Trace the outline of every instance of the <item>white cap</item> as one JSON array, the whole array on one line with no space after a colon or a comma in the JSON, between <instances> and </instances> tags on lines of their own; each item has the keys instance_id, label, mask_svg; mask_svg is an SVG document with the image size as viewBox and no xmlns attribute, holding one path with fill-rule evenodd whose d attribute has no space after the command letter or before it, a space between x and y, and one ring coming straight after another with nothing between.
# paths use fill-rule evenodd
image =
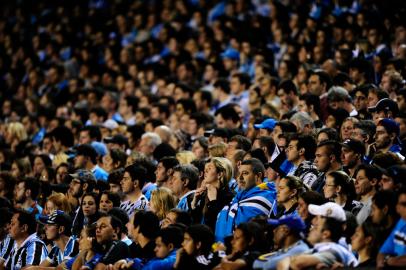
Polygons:
<instances>
[{"instance_id":1,"label":"white cap","mask_svg":"<svg viewBox=\"0 0 406 270\"><path fill-rule=\"evenodd\" d=\"M102 126L108 129L112 130L118 128L119 126L117 122L111 119L107 119L103 124Z\"/></svg>"},{"instance_id":2,"label":"white cap","mask_svg":"<svg viewBox=\"0 0 406 270\"><path fill-rule=\"evenodd\" d=\"M346 217L345 212L341 206L336 203L330 202L329 202L322 205L317 205L311 204L308 206L308 210L310 214L317 216L321 216L335 219L336 220L341 222L345 222L346 221Z\"/></svg>"}]
</instances>

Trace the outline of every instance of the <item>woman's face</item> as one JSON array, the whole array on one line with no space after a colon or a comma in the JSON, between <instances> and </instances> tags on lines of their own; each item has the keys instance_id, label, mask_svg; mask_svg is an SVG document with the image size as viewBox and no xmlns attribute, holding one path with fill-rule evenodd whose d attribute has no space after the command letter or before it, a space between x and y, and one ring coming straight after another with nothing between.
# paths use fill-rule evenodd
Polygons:
<instances>
[{"instance_id":1,"label":"woman's face","mask_svg":"<svg viewBox=\"0 0 406 270\"><path fill-rule=\"evenodd\" d=\"M205 157L205 153L204 149L199 142L200 141L195 141L192 147L192 151L195 155L197 159L201 159Z\"/></svg>"},{"instance_id":2,"label":"woman's face","mask_svg":"<svg viewBox=\"0 0 406 270\"><path fill-rule=\"evenodd\" d=\"M84 216L87 217L95 214L97 209L96 204L96 203L95 199L91 196L85 196L83 199L82 204L82 208Z\"/></svg>"},{"instance_id":3,"label":"woman's face","mask_svg":"<svg viewBox=\"0 0 406 270\"><path fill-rule=\"evenodd\" d=\"M20 172L18 167L16 163L17 162L13 162L11 168L11 172L12 176L17 178L19 176Z\"/></svg>"},{"instance_id":4,"label":"woman's face","mask_svg":"<svg viewBox=\"0 0 406 270\"><path fill-rule=\"evenodd\" d=\"M45 169L45 165L43 161L40 157L36 157L34 160L33 168L33 172L37 175L41 174L41 172Z\"/></svg>"},{"instance_id":5,"label":"woman's face","mask_svg":"<svg viewBox=\"0 0 406 270\"><path fill-rule=\"evenodd\" d=\"M366 240L366 238L362 228L362 226L358 226L355 232L351 238L351 242L352 248L354 251L358 252L367 245Z\"/></svg>"},{"instance_id":6,"label":"woman's face","mask_svg":"<svg viewBox=\"0 0 406 270\"><path fill-rule=\"evenodd\" d=\"M188 233L185 233L184 235L184 239L182 245L183 248L188 255L193 255L195 253L195 249L196 249L194 241Z\"/></svg>"},{"instance_id":7,"label":"woman's face","mask_svg":"<svg viewBox=\"0 0 406 270\"><path fill-rule=\"evenodd\" d=\"M57 207L56 206L52 201L48 200L46 203L45 208L45 214L48 215L55 211L56 209L57 211Z\"/></svg>"},{"instance_id":8,"label":"woman's face","mask_svg":"<svg viewBox=\"0 0 406 270\"><path fill-rule=\"evenodd\" d=\"M109 199L107 194L102 194L101 199L100 197L100 202L99 207L100 211L106 212L106 213L113 208L113 202L110 200Z\"/></svg>"},{"instance_id":9,"label":"woman's face","mask_svg":"<svg viewBox=\"0 0 406 270\"><path fill-rule=\"evenodd\" d=\"M302 219L302 220L306 220L307 219L309 215L308 210L308 206L306 202L301 198L299 198L298 201L298 213Z\"/></svg>"},{"instance_id":10,"label":"woman's face","mask_svg":"<svg viewBox=\"0 0 406 270\"><path fill-rule=\"evenodd\" d=\"M231 241L232 249L232 253L243 252L247 250L248 244L249 244L245 238L243 233L240 229L236 229L233 235L233 239Z\"/></svg>"},{"instance_id":11,"label":"woman's face","mask_svg":"<svg viewBox=\"0 0 406 270\"><path fill-rule=\"evenodd\" d=\"M288 180L284 178L279 181L277 192L277 202L281 204L288 202L288 201L294 197L291 190L290 189L287 185Z\"/></svg>"},{"instance_id":12,"label":"woman's face","mask_svg":"<svg viewBox=\"0 0 406 270\"><path fill-rule=\"evenodd\" d=\"M206 184L210 184L215 183L219 180L217 170L214 163L212 162L210 162L205 165L205 169L204 180Z\"/></svg>"}]
</instances>

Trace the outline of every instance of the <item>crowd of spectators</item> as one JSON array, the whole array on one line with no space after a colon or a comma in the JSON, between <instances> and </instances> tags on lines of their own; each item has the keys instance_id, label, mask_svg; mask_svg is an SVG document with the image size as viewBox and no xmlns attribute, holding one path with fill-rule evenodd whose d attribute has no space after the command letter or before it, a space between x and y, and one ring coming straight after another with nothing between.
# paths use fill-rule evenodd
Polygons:
<instances>
[{"instance_id":1,"label":"crowd of spectators","mask_svg":"<svg viewBox=\"0 0 406 270\"><path fill-rule=\"evenodd\" d=\"M406 269L406 52L406 5L402 1L356 0L208 0L180 0L146 1L138 0L36 1L2 1L0 19L0 270L111 269L327 269L333 268Z\"/></svg>"}]
</instances>

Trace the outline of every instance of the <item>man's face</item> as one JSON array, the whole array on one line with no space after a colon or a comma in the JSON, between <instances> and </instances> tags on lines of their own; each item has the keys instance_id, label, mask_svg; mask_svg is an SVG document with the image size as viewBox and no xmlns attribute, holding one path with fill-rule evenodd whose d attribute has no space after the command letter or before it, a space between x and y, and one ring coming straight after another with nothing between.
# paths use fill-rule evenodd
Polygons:
<instances>
[{"instance_id":1,"label":"man's face","mask_svg":"<svg viewBox=\"0 0 406 270\"><path fill-rule=\"evenodd\" d=\"M344 166L348 168L354 168L354 167L357 163L359 159L359 155L354 152L354 151L347 147L342 147L341 156L341 158L343 165Z\"/></svg>"},{"instance_id":2,"label":"man's face","mask_svg":"<svg viewBox=\"0 0 406 270\"><path fill-rule=\"evenodd\" d=\"M319 76L314 74L309 77L308 85L308 89L310 93L315 95L319 96L321 95L323 91L323 87L320 82L319 77Z\"/></svg>"},{"instance_id":3,"label":"man's face","mask_svg":"<svg viewBox=\"0 0 406 270\"><path fill-rule=\"evenodd\" d=\"M167 170L166 169L162 163L161 162L157 165L155 173L156 177L156 181L158 186L162 186L163 183L168 180Z\"/></svg>"},{"instance_id":4,"label":"man's face","mask_svg":"<svg viewBox=\"0 0 406 270\"><path fill-rule=\"evenodd\" d=\"M282 133L282 130L280 126L278 125L276 125L273 130L271 136L272 134L272 137L275 143L278 143L279 139L279 135L283 134Z\"/></svg>"},{"instance_id":5,"label":"man's face","mask_svg":"<svg viewBox=\"0 0 406 270\"><path fill-rule=\"evenodd\" d=\"M87 158L85 156L81 155L77 155L76 157L75 155L74 161L74 165L76 169L84 169L86 165L87 161Z\"/></svg>"},{"instance_id":6,"label":"man's face","mask_svg":"<svg viewBox=\"0 0 406 270\"><path fill-rule=\"evenodd\" d=\"M269 135L273 132L268 130L269 129L259 129L259 135L260 137L265 136L271 136Z\"/></svg>"},{"instance_id":7,"label":"man's face","mask_svg":"<svg viewBox=\"0 0 406 270\"><path fill-rule=\"evenodd\" d=\"M277 93L279 98L280 98L281 102L281 109L284 111L282 112L287 112L291 110L293 106L293 101L289 94L286 93L283 89L279 89Z\"/></svg>"},{"instance_id":8,"label":"man's face","mask_svg":"<svg viewBox=\"0 0 406 270\"><path fill-rule=\"evenodd\" d=\"M168 255L172 249L169 247L163 242L162 241L162 237L157 237L155 241L156 246L155 247L154 251L157 258L161 258L162 259L168 256Z\"/></svg>"},{"instance_id":9,"label":"man's face","mask_svg":"<svg viewBox=\"0 0 406 270\"><path fill-rule=\"evenodd\" d=\"M153 151L152 147L149 143L149 138L142 138L138 146L138 151L148 156L152 154Z\"/></svg>"},{"instance_id":10,"label":"man's face","mask_svg":"<svg viewBox=\"0 0 406 270\"><path fill-rule=\"evenodd\" d=\"M395 188L395 184L392 178L384 174L383 174L381 179L380 184L382 190L394 190Z\"/></svg>"},{"instance_id":11,"label":"man's face","mask_svg":"<svg viewBox=\"0 0 406 270\"><path fill-rule=\"evenodd\" d=\"M372 114L372 118L375 124L377 125L382 118L386 118L388 117L386 113L384 112L386 111L380 111L376 112L373 112Z\"/></svg>"},{"instance_id":12,"label":"man's face","mask_svg":"<svg viewBox=\"0 0 406 270\"><path fill-rule=\"evenodd\" d=\"M299 100L298 104L298 108L299 112L301 112L310 113L310 112L309 108L304 100Z\"/></svg>"},{"instance_id":13,"label":"man's face","mask_svg":"<svg viewBox=\"0 0 406 270\"><path fill-rule=\"evenodd\" d=\"M193 95L193 100L195 103L197 111L200 111L204 109L203 103L201 98L202 94L199 92L195 92Z\"/></svg>"},{"instance_id":14,"label":"man's face","mask_svg":"<svg viewBox=\"0 0 406 270\"><path fill-rule=\"evenodd\" d=\"M15 186L14 191L14 201L17 203L23 203L26 199L27 198L25 194L26 189L25 188L25 183L23 182L21 182Z\"/></svg>"},{"instance_id":15,"label":"man's face","mask_svg":"<svg viewBox=\"0 0 406 270\"><path fill-rule=\"evenodd\" d=\"M81 192L81 181L78 179L72 179L72 180L69 185L69 187L68 194L72 195L74 197L79 197Z\"/></svg>"},{"instance_id":16,"label":"man's face","mask_svg":"<svg viewBox=\"0 0 406 270\"><path fill-rule=\"evenodd\" d=\"M288 147L286 149L287 160L291 162L293 162L297 161L300 157L299 152L297 148L298 141L296 140L291 140L289 143Z\"/></svg>"},{"instance_id":17,"label":"man's face","mask_svg":"<svg viewBox=\"0 0 406 270\"><path fill-rule=\"evenodd\" d=\"M172 180L171 190L172 188L173 193L179 197L180 197L184 189L184 183L181 178L181 172L179 171L175 171L173 174L171 181Z\"/></svg>"},{"instance_id":18,"label":"man's face","mask_svg":"<svg viewBox=\"0 0 406 270\"><path fill-rule=\"evenodd\" d=\"M10 232L10 236L14 239L18 239L21 235L23 233L27 230L27 228L23 228L27 226L20 226L18 219L19 214L17 213L15 214L14 214L11 220L9 234Z\"/></svg>"},{"instance_id":19,"label":"man's face","mask_svg":"<svg viewBox=\"0 0 406 270\"><path fill-rule=\"evenodd\" d=\"M258 177L253 173L251 165L241 165L239 168L239 174L238 181L238 185L241 190L247 190L256 185L257 183L257 179Z\"/></svg>"},{"instance_id":20,"label":"man's face","mask_svg":"<svg viewBox=\"0 0 406 270\"><path fill-rule=\"evenodd\" d=\"M110 192L115 193L121 193L122 189L121 191L121 185L111 183L109 184L110 188Z\"/></svg>"},{"instance_id":21,"label":"man's face","mask_svg":"<svg viewBox=\"0 0 406 270\"><path fill-rule=\"evenodd\" d=\"M368 105L367 100L367 96L365 96L362 92L358 91L357 91L354 98L354 105L357 111L359 111L363 109L366 109Z\"/></svg>"},{"instance_id":22,"label":"man's face","mask_svg":"<svg viewBox=\"0 0 406 270\"><path fill-rule=\"evenodd\" d=\"M400 138L404 138L406 135L406 125L405 121L401 118L397 117L396 119L395 117L395 120L399 125L400 132L399 135Z\"/></svg>"},{"instance_id":23,"label":"man's face","mask_svg":"<svg viewBox=\"0 0 406 270\"><path fill-rule=\"evenodd\" d=\"M316 166L318 170L322 172L326 172L330 167L330 156L328 153L326 146L322 146L317 148L315 155L316 156L314 161Z\"/></svg>"},{"instance_id":24,"label":"man's face","mask_svg":"<svg viewBox=\"0 0 406 270\"><path fill-rule=\"evenodd\" d=\"M367 99L368 107L374 107L377 103L379 100L379 99L376 93L372 92L369 92L368 95Z\"/></svg>"},{"instance_id":25,"label":"man's face","mask_svg":"<svg viewBox=\"0 0 406 270\"><path fill-rule=\"evenodd\" d=\"M392 140L390 136L386 130L383 126L378 125L376 129L375 138L376 144L376 148L378 149L382 149L386 148L391 144Z\"/></svg>"},{"instance_id":26,"label":"man's face","mask_svg":"<svg viewBox=\"0 0 406 270\"><path fill-rule=\"evenodd\" d=\"M324 224L326 219L323 217L319 216L315 216L312 220L312 226L309 233L307 240L313 245L320 242L322 239L322 235Z\"/></svg>"},{"instance_id":27,"label":"man's face","mask_svg":"<svg viewBox=\"0 0 406 270\"><path fill-rule=\"evenodd\" d=\"M237 95L241 93L244 89L242 89L242 86L239 79L236 77L232 77L230 81L230 89L232 94Z\"/></svg>"},{"instance_id":28,"label":"man's face","mask_svg":"<svg viewBox=\"0 0 406 270\"><path fill-rule=\"evenodd\" d=\"M46 224L45 227L45 231L46 237L47 239L52 241L58 238L58 227L59 226L55 225Z\"/></svg>"},{"instance_id":29,"label":"man's face","mask_svg":"<svg viewBox=\"0 0 406 270\"><path fill-rule=\"evenodd\" d=\"M82 144L90 144L92 142L91 138L89 134L89 131L85 130L84 130L80 132L79 143Z\"/></svg>"},{"instance_id":30,"label":"man's face","mask_svg":"<svg viewBox=\"0 0 406 270\"><path fill-rule=\"evenodd\" d=\"M391 85L389 76L385 75L383 75L381 80L380 87L382 90L388 93L392 92L391 91Z\"/></svg>"},{"instance_id":31,"label":"man's face","mask_svg":"<svg viewBox=\"0 0 406 270\"><path fill-rule=\"evenodd\" d=\"M398 203L397 204L396 209L398 213L403 220L406 220L406 194L401 194L398 199Z\"/></svg>"},{"instance_id":32,"label":"man's face","mask_svg":"<svg viewBox=\"0 0 406 270\"><path fill-rule=\"evenodd\" d=\"M399 110L400 111L406 111L406 101L404 96L402 95L398 95L397 98L397 100L396 100L398 104Z\"/></svg>"},{"instance_id":33,"label":"man's face","mask_svg":"<svg viewBox=\"0 0 406 270\"><path fill-rule=\"evenodd\" d=\"M113 240L115 236L115 232L112 226L111 225L111 217L102 217L97 221L96 230L96 237L97 241L99 244L103 244L109 242Z\"/></svg>"},{"instance_id":34,"label":"man's face","mask_svg":"<svg viewBox=\"0 0 406 270\"><path fill-rule=\"evenodd\" d=\"M274 239L274 243L277 248L283 248L284 240L286 239L288 228L286 225L278 225L273 231Z\"/></svg>"},{"instance_id":35,"label":"man's face","mask_svg":"<svg viewBox=\"0 0 406 270\"><path fill-rule=\"evenodd\" d=\"M132 193L130 192L134 191L134 182L133 182L131 177L129 173L127 172L125 172L123 177L120 183L121 185L122 190L125 194Z\"/></svg>"},{"instance_id":36,"label":"man's face","mask_svg":"<svg viewBox=\"0 0 406 270\"><path fill-rule=\"evenodd\" d=\"M371 191L373 187L370 180L368 179L366 175L365 170L359 170L356 176L355 183L355 190L357 195L364 195L370 192Z\"/></svg>"}]
</instances>

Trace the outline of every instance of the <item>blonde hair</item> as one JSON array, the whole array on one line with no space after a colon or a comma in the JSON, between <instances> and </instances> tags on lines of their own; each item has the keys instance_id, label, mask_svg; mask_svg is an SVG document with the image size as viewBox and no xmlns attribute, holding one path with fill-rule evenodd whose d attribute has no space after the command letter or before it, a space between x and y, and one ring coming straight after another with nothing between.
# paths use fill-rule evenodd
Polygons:
<instances>
[{"instance_id":1,"label":"blonde hair","mask_svg":"<svg viewBox=\"0 0 406 270\"><path fill-rule=\"evenodd\" d=\"M227 186L233 175L233 167L231 161L225 158L221 157L215 157L210 159L210 161L215 165L217 172L223 172L223 173L219 180L220 182L220 186Z\"/></svg>"},{"instance_id":2,"label":"blonde hair","mask_svg":"<svg viewBox=\"0 0 406 270\"><path fill-rule=\"evenodd\" d=\"M9 123L7 127L7 131L8 135L14 139L17 139L18 141L22 141L27 139L28 137L27 133L22 123L18 122L11 122L13 123Z\"/></svg>"},{"instance_id":3,"label":"blonde hair","mask_svg":"<svg viewBox=\"0 0 406 270\"><path fill-rule=\"evenodd\" d=\"M67 198L63 193L56 193L56 192L52 194L47 198L47 201L51 201L55 206L58 209L56 210L61 210L65 212L66 213L70 213L72 209L72 207Z\"/></svg>"},{"instance_id":4,"label":"blonde hair","mask_svg":"<svg viewBox=\"0 0 406 270\"><path fill-rule=\"evenodd\" d=\"M227 144L220 142L220 143L212 145L211 144L208 148L209 156L212 157L225 157L226 152L227 148Z\"/></svg>"},{"instance_id":5,"label":"blonde hair","mask_svg":"<svg viewBox=\"0 0 406 270\"><path fill-rule=\"evenodd\" d=\"M180 151L180 152L176 154L176 159L178 160L180 164L191 164L192 161L196 159L196 158L195 154L191 151Z\"/></svg>"},{"instance_id":6,"label":"blonde hair","mask_svg":"<svg viewBox=\"0 0 406 270\"><path fill-rule=\"evenodd\" d=\"M163 220L169 211L177 206L177 198L175 197L170 189L164 187L160 187L152 191L150 201L150 205L154 204L155 214L158 216L159 220Z\"/></svg>"}]
</instances>

